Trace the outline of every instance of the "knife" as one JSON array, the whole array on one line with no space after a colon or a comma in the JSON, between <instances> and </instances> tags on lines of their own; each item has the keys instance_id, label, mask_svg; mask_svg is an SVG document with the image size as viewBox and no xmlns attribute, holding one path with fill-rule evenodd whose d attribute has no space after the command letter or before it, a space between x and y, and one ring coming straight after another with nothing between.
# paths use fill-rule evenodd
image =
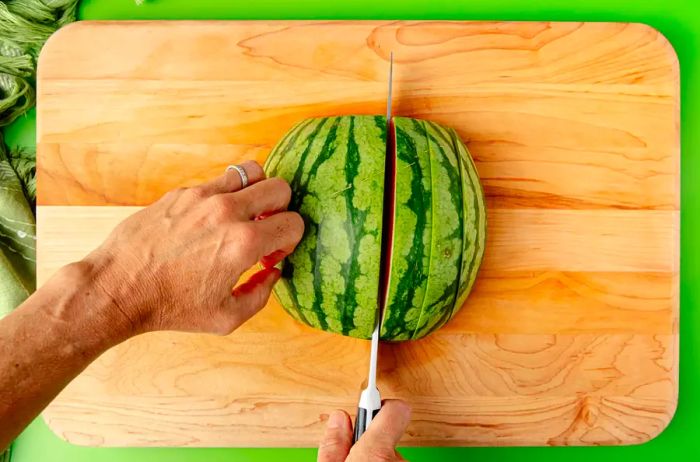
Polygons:
<instances>
[{"instance_id":1,"label":"knife","mask_svg":"<svg viewBox=\"0 0 700 462\"><path fill-rule=\"evenodd\" d=\"M374 418L381 408L381 398L376 383L379 339L380 334L381 318L383 309L382 305L378 301L377 308L377 313L375 326L372 334L367 387L361 392L355 424L353 443L356 443L365 432ZM393 51L390 54L390 60L387 103L387 141L389 132L392 112L392 88L393 66Z\"/></svg>"}]
</instances>

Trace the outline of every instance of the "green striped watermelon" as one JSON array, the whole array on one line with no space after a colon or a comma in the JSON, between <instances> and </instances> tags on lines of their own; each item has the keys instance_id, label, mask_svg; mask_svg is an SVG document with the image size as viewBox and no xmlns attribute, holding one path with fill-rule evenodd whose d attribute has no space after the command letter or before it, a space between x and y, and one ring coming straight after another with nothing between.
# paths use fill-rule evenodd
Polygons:
<instances>
[{"instance_id":1,"label":"green striped watermelon","mask_svg":"<svg viewBox=\"0 0 700 462\"><path fill-rule=\"evenodd\" d=\"M422 338L448 322L463 305L473 285L483 257L486 232L486 217L483 191L472 158L454 130L429 121L400 117L393 118L388 141L386 118L381 116L341 116L308 119L296 124L274 147L265 164L266 175L287 179L293 192L289 209L299 212L305 220L305 234L297 249L282 263L282 277L275 287L274 294L286 311L297 320L319 329L359 338L369 339L375 324L378 303L384 307L381 334L382 340L399 341Z\"/></svg>"}]
</instances>

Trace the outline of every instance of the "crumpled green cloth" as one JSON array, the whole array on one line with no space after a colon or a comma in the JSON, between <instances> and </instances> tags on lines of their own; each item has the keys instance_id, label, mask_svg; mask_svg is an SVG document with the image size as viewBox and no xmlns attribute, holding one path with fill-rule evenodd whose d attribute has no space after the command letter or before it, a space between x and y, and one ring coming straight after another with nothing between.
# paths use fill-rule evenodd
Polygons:
<instances>
[{"instance_id":1,"label":"crumpled green cloth","mask_svg":"<svg viewBox=\"0 0 700 462\"><path fill-rule=\"evenodd\" d=\"M0 135L0 318L7 314L24 300L35 289L36 243L36 230L34 213L36 186L35 150L31 149L9 150ZM0 128L6 127L35 104L35 92L34 87L37 57L43 45L50 35L62 26L75 20L78 0L0 0Z\"/></svg>"},{"instance_id":2,"label":"crumpled green cloth","mask_svg":"<svg viewBox=\"0 0 700 462\"><path fill-rule=\"evenodd\" d=\"M36 187L35 172L35 151L30 149L8 150L0 134L0 319L26 299L35 289L36 257L36 229L34 211ZM50 35L62 26L75 20L78 0L0 0L0 129L4 128L26 112L35 102L35 92L34 87L37 57L43 45ZM9 462L11 458L11 449L0 453L0 462Z\"/></svg>"},{"instance_id":3,"label":"crumpled green cloth","mask_svg":"<svg viewBox=\"0 0 700 462\"><path fill-rule=\"evenodd\" d=\"M8 125L34 105L35 99L33 84L36 71L36 60L43 45L50 35L62 26L75 20L78 0L0 0L0 127Z\"/></svg>"},{"instance_id":4,"label":"crumpled green cloth","mask_svg":"<svg viewBox=\"0 0 700 462\"><path fill-rule=\"evenodd\" d=\"M35 219L32 206L34 202L35 182L35 169L33 160L30 153L9 155L3 142L0 146L0 317L7 314L24 300L35 288L35 275L36 253L35 249L36 235Z\"/></svg>"}]
</instances>

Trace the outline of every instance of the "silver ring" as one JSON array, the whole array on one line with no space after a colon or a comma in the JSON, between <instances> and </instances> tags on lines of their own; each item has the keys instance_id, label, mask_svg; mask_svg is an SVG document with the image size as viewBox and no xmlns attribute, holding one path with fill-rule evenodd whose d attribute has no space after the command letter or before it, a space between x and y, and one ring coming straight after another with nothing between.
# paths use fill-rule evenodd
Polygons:
<instances>
[{"instance_id":1,"label":"silver ring","mask_svg":"<svg viewBox=\"0 0 700 462\"><path fill-rule=\"evenodd\" d=\"M226 171L234 170L237 171L241 179L241 189L246 187L248 184L249 180L246 172L245 169L237 165L229 165L226 169Z\"/></svg>"}]
</instances>

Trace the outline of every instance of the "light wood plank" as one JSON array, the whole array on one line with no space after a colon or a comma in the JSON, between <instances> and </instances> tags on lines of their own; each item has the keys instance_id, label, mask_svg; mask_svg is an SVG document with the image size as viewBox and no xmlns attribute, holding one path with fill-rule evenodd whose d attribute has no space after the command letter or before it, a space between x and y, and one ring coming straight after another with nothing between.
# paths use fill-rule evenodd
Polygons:
<instances>
[{"instance_id":1,"label":"light wood plank","mask_svg":"<svg viewBox=\"0 0 700 462\"><path fill-rule=\"evenodd\" d=\"M344 408L350 413L355 410L335 397L315 396L313 400L278 401L265 396L264 401L252 399L146 397L130 398L125 402L125 396L114 396L97 403L78 397L63 397L46 417L50 426L62 438L78 445L118 447L127 439L134 446L223 447L315 447L327 420L329 409ZM556 446L578 445L582 442L593 445L639 444L654 438L664 429L675 410L665 399L616 397L605 398L542 397L505 398L477 397L458 402L419 397L412 400L413 409L422 419L413 421L400 444L404 446L461 446L465 445L484 446L489 441L498 441L500 446L529 446L533 433L547 437L545 445ZM281 432L279 422L272 421L254 411L264 407L269 413L289 416L289 424ZM207 426L192 418L193 414L207 421ZM84 413L80 422L75 421L75 413ZM243 437L250 433L257 435L254 441ZM516 422L509 416L516 412L520 417Z\"/></svg>"},{"instance_id":2,"label":"light wood plank","mask_svg":"<svg viewBox=\"0 0 700 462\"><path fill-rule=\"evenodd\" d=\"M512 209L493 209L488 212L489 231L483 269L487 271L560 271L618 272L676 272L678 264L678 211L565 210ZM41 282L45 268L51 272L60 266L82 257L100 244L116 225L142 207L88 206L39 206L37 214L39 239L38 252L43 254L39 270Z\"/></svg>"},{"instance_id":3,"label":"light wood plank","mask_svg":"<svg viewBox=\"0 0 700 462\"><path fill-rule=\"evenodd\" d=\"M346 402L340 403L337 397L316 396L311 400L279 401L270 397L256 399L216 398L210 397L190 398L113 396L96 403L80 397L62 397L46 418L52 429L62 438L78 445L113 447L121 446L126 439L134 446L223 447L315 447L325 426L329 409L345 408L347 412L355 412ZM412 400L413 411L422 417L418 420L414 419L401 442L401 446L485 446L490 441L498 441L500 446L530 446L532 434L543 435L548 446L564 446L586 444L601 445L640 444L653 438L663 431L676 410L665 399L616 397L605 398L541 397L507 398L475 397L461 402L419 397ZM280 423L254 411L263 407L269 414L283 415L290 420L284 422L284 431L280 431ZM257 436L254 440L244 437L252 432ZM75 420L76 413L84 414L80 421ZM515 413L521 418L515 421L510 416Z\"/></svg>"},{"instance_id":4,"label":"light wood plank","mask_svg":"<svg viewBox=\"0 0 700 462\"><path fill-rule=\"evenodd\" d=\"M677 210L679 205L677 152L664 152L662 148L648 145L649 139L638 140L628 136L621 130L608 141L598 129L599 145L575 145L575 135L550 129L558 125L571 127L573 121L562 117L558 121L530 114L521 114L511 125L523 128L516 133L488 132L480 124L493 124L500 115L475 111L464 124L473 128L462 135L475 157L490 207L576 208L581 209L613 207ZM116 204L147 205L171 189L196 183L217 175L227 164L253 158L262 163L283 133L266 129L268 124L286 129L296 121L287 116L280 120L259 119L247 124L241 114L212 116L213 111L201 107L202 116L187 115L198 120L198 128L167 121L170 116L181 117L185 115L154 116L153 121L139 128L130 119L107 126L91 127L64 136L81 135L94 140L88 143L53 142L40 144L42 160L39 175L48 186L39 192L38 203L48 205L66 203L88 205ZM219 136L212 131L227 134L220 144L205 144L129 142L96 143L93 137L112 137L108 132L137 134L141 130L152 130L161 126L169 131L146 136L151 137L185 138ZM515 143L515 139L528 136L536 122L550 133L525 145ZM213 128L203 119L209 117L241 121L240 126ZM646 132L660 121L649 120ZM596 126L590 125L585 131L596 132ZM656 113L655 108L650 108L649 113ZM451 115L442 116L446 121Z\"/></svg>"},{"instance_id":5,"label":"light wood plank","mask_svg":"<svg viewBox=\"0 0 700 462\"><path fill-rule=\"evenodd\" d=\"M228 337L167 333L149 334L135 338L105 354L71 385L45 415L51 426L63 436L82 445L119 445L125 438L135 445L167 444L197 446L316 446L329 410L341 407L352 413L354 406L344 396L359 394L369 343L315 331L305 335L283 334L236 333ZM675 408L674 366L675 336L593 335L453 335L440 332L419 342L383 346L379 369L380 385L386 397L401 396L414 406L413 421L401 444L408 445L478 443L493 440L505 445L525 444L536 433L550 445L564 445L589 440L605 444L644 440L662 430ZM465 355L457 362L448 352L460 350ZM104 398L98 403L85 397L97 393ZM201 383L207 383L207 395L201 395ZM248 434L257 435L252 444Z\"/></svg>"},{"instance_id":6,"label":"light wood plank","mask_svg":"<svg viewBox=\"0 0 700 462\"><path fill-rule=\"evenodd\" d=\"M232 80L283 81L330 80L386 82L385 62L390 50L394 51L397 64L411 64L411 73L395 75L396 81L451 83L465 85L494 80L494 76L506 82L591 83L632 85L636 88L647 86L669 94L677 93L678 63L672 47L658 31L644 24L560 22L422 21L177 21L140 23L125 21L83 21L63 28L48 41L39 63L38 79L45 81L77 78L91 81L108 79L145 80ZM73 64L69 69L64 65L68 59ZM216 53L201 53L214 48Z\"/></svg>"},{"instance_id":7,"label":"light wood plank","mask_svg":"<svg viewBox=\"0 0 700 462\"><path fill-rule=\"evenodd\" d=\"M489 239L483 265L483 269L514 270L608 271L678 271L678 246L679 213L670 211L620 210L548 210L524 209L493 209L488 212Z\"/></svg>"}]
</instances>

